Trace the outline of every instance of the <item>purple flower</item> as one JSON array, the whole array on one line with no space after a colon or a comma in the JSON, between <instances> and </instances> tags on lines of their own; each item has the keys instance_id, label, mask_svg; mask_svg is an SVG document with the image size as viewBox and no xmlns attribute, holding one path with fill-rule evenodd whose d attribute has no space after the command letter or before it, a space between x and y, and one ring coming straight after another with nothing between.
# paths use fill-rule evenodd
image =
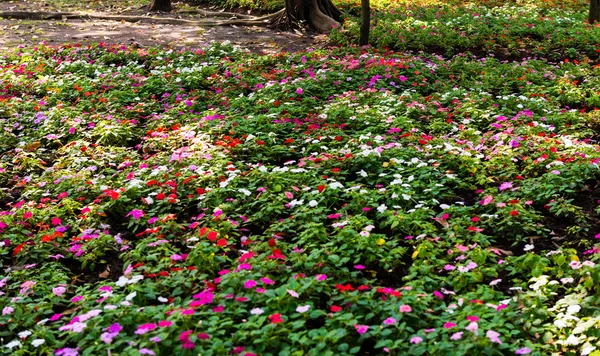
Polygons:
<instances>
[{"instance_id":1,"label":"purple flower","mask_svg":"<svg viewBox=\"0 0 600 356\"><path fill-rule=\"evenodd\" d=\"M518 355L530 354L533 351L530 348L526 347L518 349L514 352Z\"/></svg>"},{"instance_id":2,"label":"purple flower","mask_svg":"<svg viewBox=\"0 0 600 356\"><path fill-rule=\"evenodd\" d=\"M154 356L155 355L155 351L154 353L153 351L146 348L142 348L138 350L139 353L143 355L150 355Z\"/></svg>"},{"instance_id":3,"label":"purple flower","mask_svg":"<svg viewBox=\"0 0 600 356\"><path fill-rule=\"evenodd\" d=\"M410 343L414 344L418 344L422 342L424 340L420 337L416 336L410 339Z\"/></svg>"}]
</instances>

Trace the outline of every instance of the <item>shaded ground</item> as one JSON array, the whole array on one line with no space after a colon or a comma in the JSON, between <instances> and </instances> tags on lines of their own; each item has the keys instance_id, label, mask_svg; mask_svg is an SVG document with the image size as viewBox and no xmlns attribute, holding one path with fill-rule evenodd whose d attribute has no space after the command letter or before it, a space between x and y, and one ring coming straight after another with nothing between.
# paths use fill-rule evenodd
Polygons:
<instances>
[{"instance_id":1,"label":"shaded ground","mask_svg":"<svg viewBox=\"0 0 600 356\"><path fill-rule=\"evenodd\" d=\"M326 39L325 35L282 32L260 27L245 27L231 26L207 27L125 22L124 21L86 20L17 20L0 18L0 49L6 49L20 45L35 45L43 42L49 45L60 45L66 43L88 43L101 42L129 44L134 43L144 47L153 45L170 46L174 48L191 47L201 47L213 41L221 42L229 41L234 45L262 55L284 51L296 51L325 45ZM0 11L53 11L58 9L41 5L36 1L15 0L17 1L0 1ZM129 10L119 14L144 15L144 10L130 8ZM198 19L189 15L179 15L178 17Z\"/></svg>"}]
</instances>

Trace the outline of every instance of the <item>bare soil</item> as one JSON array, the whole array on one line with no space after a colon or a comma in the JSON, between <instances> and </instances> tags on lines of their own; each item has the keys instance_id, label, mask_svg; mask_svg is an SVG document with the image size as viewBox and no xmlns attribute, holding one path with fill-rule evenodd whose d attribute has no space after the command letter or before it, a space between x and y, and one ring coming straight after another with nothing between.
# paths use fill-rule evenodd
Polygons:
<instances>
[{"instance_id":1,"label":"bare soil","mask_svg":"<svg viewBox=\"0 0 600 356\"><path fill-rule=\"evenodd\" d=\"M0 18L0 51L20 45L33 46L43 43L54 46L70 43L86 44L99 42L125 44L135 44L142 47L159 46L174 48L196 48L204 46L214 41L219 42L229 41L232 45L260 54L271 54L281 52L295 52L313 48L319 48L327 45L327 36L315 33L283 32L261 27L222 26L210 27L188 26L104 20L20 20ZM5 1L0 0L0 11L54 11L36 1L19 0ZM160 15L194 20L200 18L194 15L173 13ZM145 11L140 8L118 13L122 15L146 15Z\"/></svg>"}]
</instances>

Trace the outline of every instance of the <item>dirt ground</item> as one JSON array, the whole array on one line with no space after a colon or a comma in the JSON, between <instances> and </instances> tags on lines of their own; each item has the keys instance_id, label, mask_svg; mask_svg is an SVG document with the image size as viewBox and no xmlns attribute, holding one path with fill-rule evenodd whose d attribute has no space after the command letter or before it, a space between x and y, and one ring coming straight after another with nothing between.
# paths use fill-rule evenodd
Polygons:
<instances>
[{"instance_id":1,"label":"dirt ground","mask_svg":"<svg viewBox=\"0 0 600 356\"><path fill-rule=\"evenodd\" d=\"M132 44L147 47L156 45L177 48L195 48L204 46L213 41L221 42L229 41L234 45L261 54L270 54L283 51L292 52L326 46L327 36L315 33L283 32L261 27L221 26L209 27L189 26L118 21L96 20L22 20L0 18L0 50L16 47L21 44L30 46L42 43L55 46L67 43L79 43L83 44L98 42ZM32 4L26 0L0 1L0 11L50 11L44 8L32 8ZM140 10L127 13L129 14L143 14Z\"/></svg>"}]
</instances>

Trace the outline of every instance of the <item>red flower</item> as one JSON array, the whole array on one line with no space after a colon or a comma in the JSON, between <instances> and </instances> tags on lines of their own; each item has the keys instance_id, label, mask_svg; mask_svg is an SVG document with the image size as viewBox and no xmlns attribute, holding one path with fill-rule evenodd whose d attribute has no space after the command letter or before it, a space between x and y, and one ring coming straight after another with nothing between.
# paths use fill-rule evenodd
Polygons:
<instances>
[{"instance_id":1,"label":"red flower","mask_svg":"<svg viewBox=\"0 0 600 356\"><path fill-rule=\"evenodd\" d=\"M227 240L225 239L220 239L219 241L218 239L217 245L221 247L223 247L227 246Z\"/></svg>"},{"instance_id":2,"label":"red flower","mask_svg":"<svg viewBox=\"0 0 600 356\"><path fill-rule=\"evenodd\" d=\"M339 306L334 305L332 306L331 306L330 310L335 313L341 311L343 308Z\"/></svg>"},{"instance_id":3,"label":"red flower","mask_svg":"<svg viewBox=\"0 0 600 356\"><path fill-rule=\"evenodd\" d=\"M216 241L218 233L214 231L210 231L207 236L207 238L211 241ZM202 233L201 235L203 235Z\"/></svg>"},{"instance_id":4,"label":"red flower","mask_svg":"<svg viewBox=\"0 0 600 356\"><path fill-rule=\"evenodd\" d=\"M274 314L270 316L269 317L269 321L270 319L271 323L275 324L284 322L285 321L281 318L281 314L279 313L275 314Z\"/></svg>"},{"instance_id":5,"label":"red flower","mask_svg":"<svg viewBox=\"0 0 600 356\"><path fill-rule=\"evenodd\" d=\"M341 284L337 284L335 287L341 292L348 291L354 291L354 288L349 284L345 285L345 286Z\"/></svg>"},{"instance_id":6,"label":"red flower","mask_svg":"<svg viewBox=\"0 0 600 356\"><path fill-rule=\"evenodd\" d=\"M325 190L326 186L324 185L319 185L318 188L319 193L323 192Z\"/></svg>"},{"instance_id":7,"label":"red flower","mask_svg":"<svg viewBox=\"0 0 600 356\"><path fill-rule=\"evenodd\" d=\"M519 214L517 210L511 210L509 214L512 216L517 216Z\"/></svg>"}]
</instances>

